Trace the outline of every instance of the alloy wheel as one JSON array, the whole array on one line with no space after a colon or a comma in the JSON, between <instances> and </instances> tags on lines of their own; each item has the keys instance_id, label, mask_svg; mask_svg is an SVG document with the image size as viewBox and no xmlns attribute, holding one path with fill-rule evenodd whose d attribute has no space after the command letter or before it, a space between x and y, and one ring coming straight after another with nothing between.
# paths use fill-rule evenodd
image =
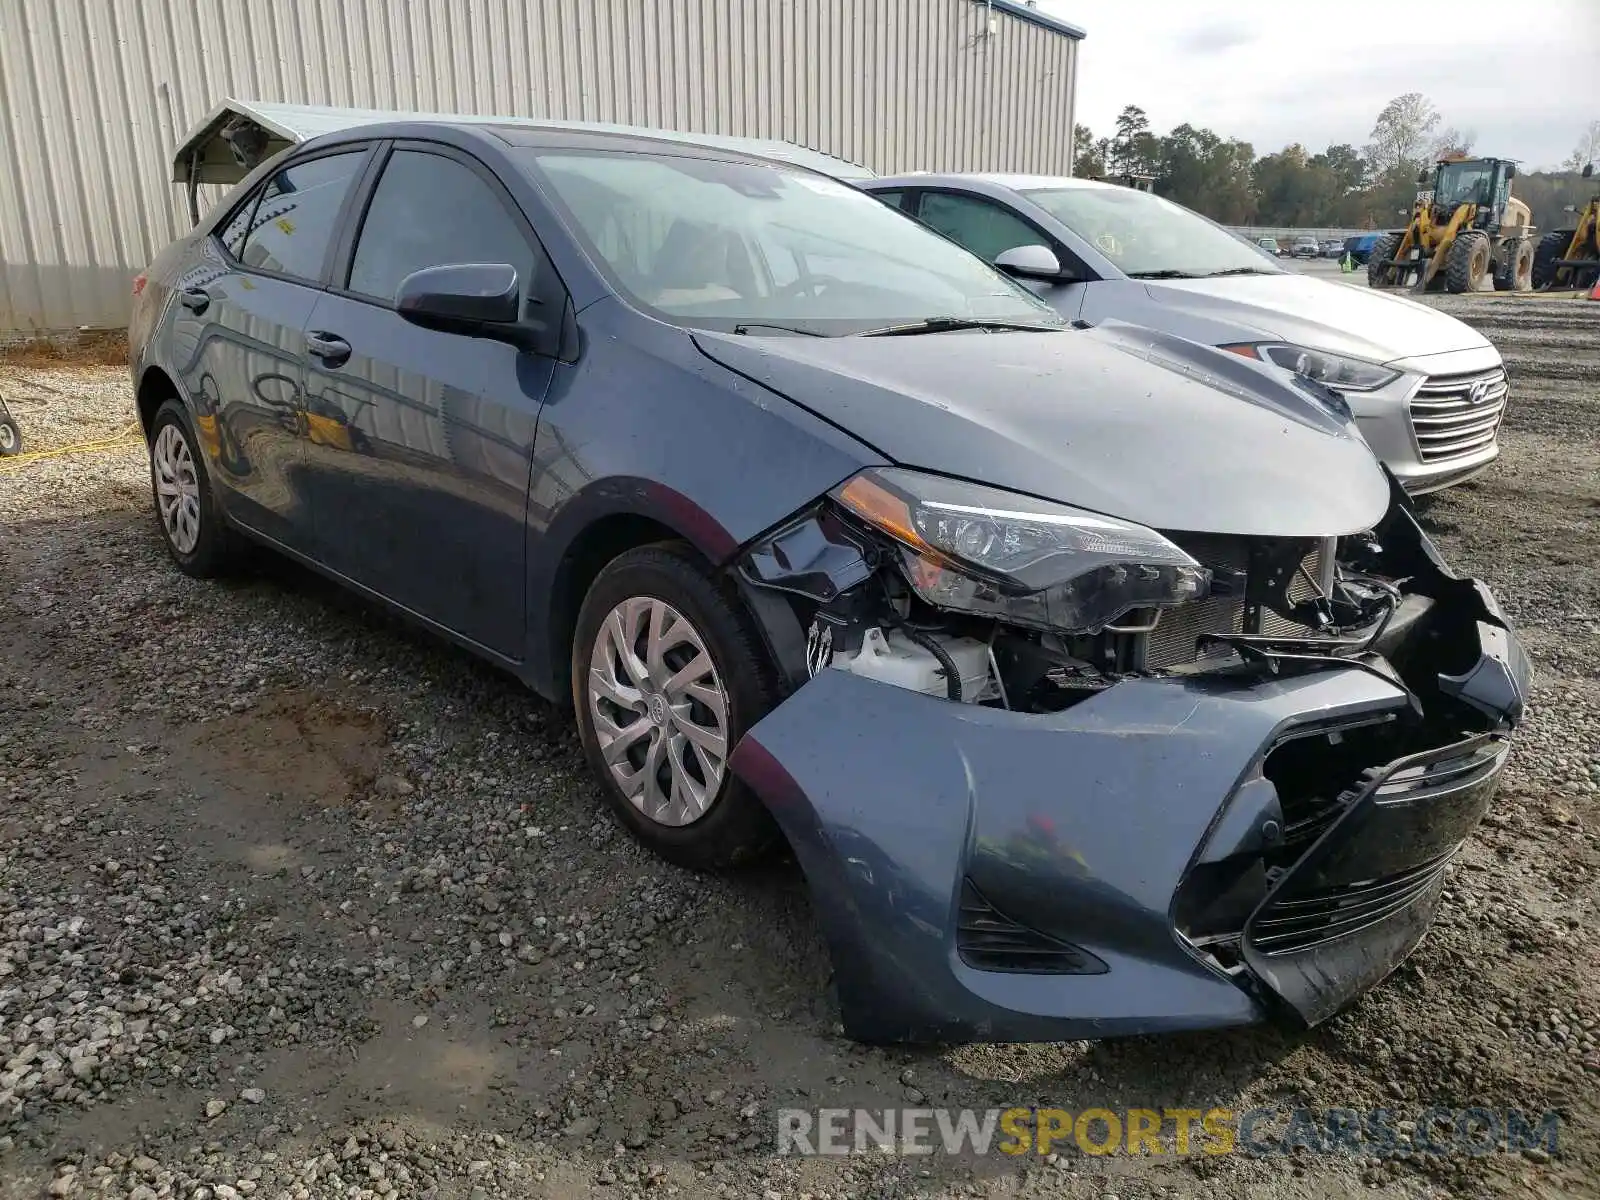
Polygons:
<instances>
[{"instance_id":1,"label":"alloy wheel","mask_svg":"<svg viewBox=\"0 0 1600 1200\"><path fill-rule=\"evenodd\" d=\"M158 509L168 539L179 554L192 554L200 538L200 490L195 461L188 442L176 424L168 423L161 428L152 450L152 465Z\"/></svg>"},{"instance_id":2,"label":"alloy wheel","mask_svg":"<svg viewBox=\"0 0 1600 1200\"><path fill-rule=\"evenodd\" d=\"M642 596L626 599L612 609L600 627L591 652L587 692L597 743L611 777L634 808L651 820L666 826L687 826L705 815L717 799L725 773L728 750L728 695L700 633L681 612L660 599Z\"/></svg>"}]
</instances>

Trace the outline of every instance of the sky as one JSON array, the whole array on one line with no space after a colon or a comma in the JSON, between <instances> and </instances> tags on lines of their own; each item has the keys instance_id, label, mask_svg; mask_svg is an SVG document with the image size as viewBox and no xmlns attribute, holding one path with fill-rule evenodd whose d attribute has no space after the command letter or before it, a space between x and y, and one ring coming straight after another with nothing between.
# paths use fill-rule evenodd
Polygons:
<instances>
[{"instance_id":1,"label":"sky","mask_svg":"<svg viewBox=\"0 0 1600 1200\"><path fill-rule=\"evenodd\" d=\"M1116 115L1127 103L1142 106L1158 135L1183 122L1251 142L1258 156L1298 141L1314 153L1333 143L1366 144L1377 113L1396 95L1417 91L1429 98L1442 115L1442 124L1476 135L1476 152L1520 161L1526 170L1556 166L1572 152L1589 121L1600 119L1600 0L1470 0L1442 5L1433 0L1341 0L1336 4L1249 0L1039 0L1039 8L1087 30L1079 61L1077 117L1100 137L1110 135ZM1405 29L1412 12L1430 35L1420 44L1409 43Z\"/></svg>"}]
</instances>

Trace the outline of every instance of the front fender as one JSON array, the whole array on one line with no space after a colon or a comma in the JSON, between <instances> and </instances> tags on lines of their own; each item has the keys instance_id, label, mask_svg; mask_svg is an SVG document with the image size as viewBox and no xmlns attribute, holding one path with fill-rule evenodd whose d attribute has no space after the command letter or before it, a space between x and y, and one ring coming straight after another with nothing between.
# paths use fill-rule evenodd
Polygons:
<instances>
[{"instance_id":1,"label":"front fender","mask_svg":"<svg viewBox=\"0 0 1600 1200\"><path fill-rule=\"evenodd\" d=\"M814 502L857 470L883 461L859 442L786 399L705 357L688 332L637 313L613 297L593 304L578 315L581 349L576 364L558 364L540 417L531 468L528 514L529 682L545 694L561 693L559 665L566 655L566 571L590 530L611 518L639 518L664 527L693 544L710 563L721 568L745 544Z\"/></svg>"}]
</instances>

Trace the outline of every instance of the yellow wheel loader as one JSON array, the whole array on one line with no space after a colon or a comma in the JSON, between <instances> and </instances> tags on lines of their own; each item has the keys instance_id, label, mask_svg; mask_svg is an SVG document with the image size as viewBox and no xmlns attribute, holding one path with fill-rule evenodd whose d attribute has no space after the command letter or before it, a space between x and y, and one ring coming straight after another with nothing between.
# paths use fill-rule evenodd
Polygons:
<instances>
[{"instance_id":1,"label":"yellow wheel loader","mask_svg":"<svg viewBox=\"0 0 1600 1200\"><path fill-rule=\"evenodd\" d=\"M1417 181L1426 188L1419 192L1408 227L1378 240L1368 262L1368 284L1380 288L1413 285L1417 291L1440 290L1458 293L1479 291L1486 277L1491 277L1496 291L1531 291L1535 248L1530 206L1509 194L1517 168L1510 160L1448 156L1438 161L1431 175L1424 173Z\"/></svg>"},{"instance_id":2,"label":"yellow wheel loader","mask_svg":"<svg viewBox=\"0 0 1600 1200\"><path fill-rule=\"evenodd\" d=\"M1568 211L1577 212L1576 228L1549 232L1537 243L1532 270L1532 284L1535 289L1590 289L1600 278L1600 193L1596 193L1581 211L1569 206ZM1593 178L1594 166L1591 162L1582 171L1583 178Z\"/></svg>"}]
</instances>

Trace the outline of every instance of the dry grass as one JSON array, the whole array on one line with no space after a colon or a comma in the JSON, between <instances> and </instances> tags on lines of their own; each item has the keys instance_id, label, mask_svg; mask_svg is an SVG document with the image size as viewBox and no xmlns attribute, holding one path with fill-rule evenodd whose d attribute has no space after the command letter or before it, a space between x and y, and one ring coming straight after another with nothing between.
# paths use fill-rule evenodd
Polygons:
<instances>
[{"instance_id":1,"label":"dry grass","mask_svg":"<svg viewBox=\"0 0 1600 1200\"><path fill-rule=\"evenodd\" d=\"M8 345L0 345L0 365L41 368L62 366L125 365L129 362L126 332L118 330L86 331L74 337L39 338Z\"/></svg>"}]
</instances>

